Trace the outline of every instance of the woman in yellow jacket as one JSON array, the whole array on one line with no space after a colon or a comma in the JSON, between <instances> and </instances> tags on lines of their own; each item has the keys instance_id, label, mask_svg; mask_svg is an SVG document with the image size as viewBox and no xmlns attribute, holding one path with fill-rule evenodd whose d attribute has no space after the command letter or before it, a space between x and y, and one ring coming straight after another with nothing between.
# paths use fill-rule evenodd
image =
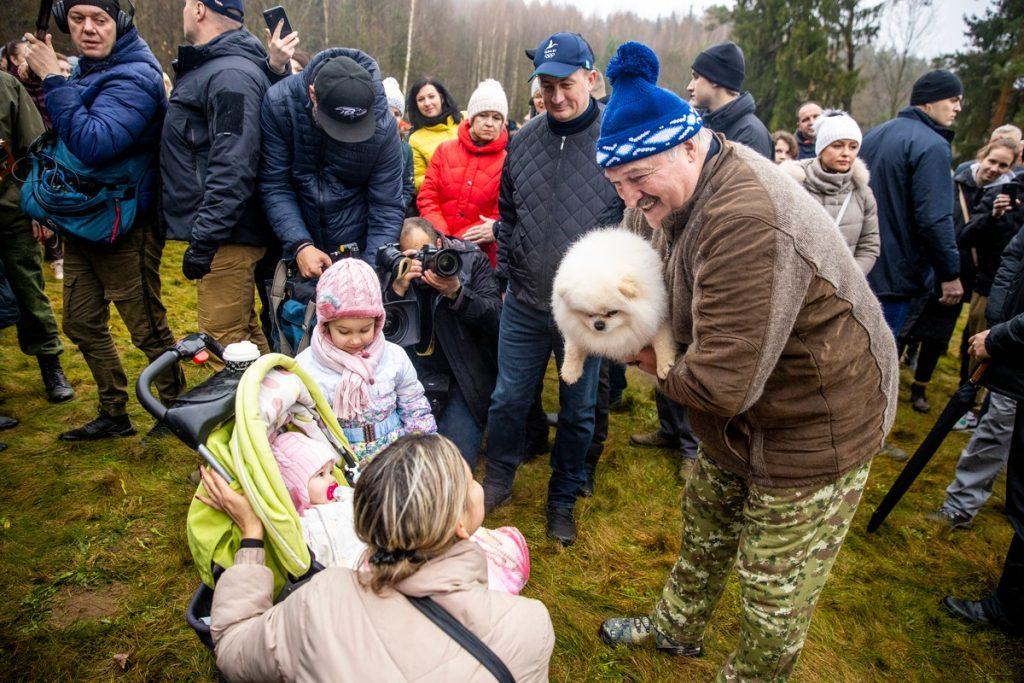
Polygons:
<instances>
[{"instance_id":1,"label":"woman in yellow jacket","mask_svg":"<svg viewBox=\"0 0 1024 683\"><path fill-rule=\"evenodd\" d=\"M462 117L457 104L448 90L439 82L432 78L425 78L416 82L410 90L407 99L407 109L413 129L408 141L412 149L413 155L415 190L419 191L434 152L441 143L457 138L458 127Z\"/></svg>"}]
</instances>

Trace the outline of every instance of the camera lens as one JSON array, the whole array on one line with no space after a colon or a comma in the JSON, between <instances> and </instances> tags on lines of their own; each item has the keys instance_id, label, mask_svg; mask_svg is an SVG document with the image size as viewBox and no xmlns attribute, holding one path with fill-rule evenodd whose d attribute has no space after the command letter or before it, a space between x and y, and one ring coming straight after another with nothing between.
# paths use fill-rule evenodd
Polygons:
<instances>
[{"instance_id":1,"label":"camera lens","mask_svg":"<svg viewBox=\"0 0 1024 683\"><path fill-rule=\"evenodd\" d=\"M450 277L456 275L459 271L461 267L461 260L458 254L452 251L444 250L439 253L436 258L435 270L440 275L444 277Z\"/></svg>"},{"instance_id":2,"label":"camera lens","mask_svg":"<svg viewBox=\"0 0 1024 683\"><path fill-rule=\"evenodd\" d=\"M389 340L396 337L396 333L399 333L401 325L394 315L386 315L382 331L385 338Z\"/></svg>"}]
</instances>

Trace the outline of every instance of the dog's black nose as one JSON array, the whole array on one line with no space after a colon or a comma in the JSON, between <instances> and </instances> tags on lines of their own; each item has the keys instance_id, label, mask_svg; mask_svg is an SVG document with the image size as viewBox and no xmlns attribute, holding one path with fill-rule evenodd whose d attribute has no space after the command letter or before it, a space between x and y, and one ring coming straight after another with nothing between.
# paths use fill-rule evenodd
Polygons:
<instances>
[{"instance_id":1,"label":"dog's black nose","mask_svg":"<svg viewBox=\"0 0 1024 683\"><path fill-rule=\"evenodd\" d=\"M603 331L605 329L606 325L604 321L602 320L597 320L594 322L594 326L595 330L599 331Z\"/></svg>"}]
</instances>

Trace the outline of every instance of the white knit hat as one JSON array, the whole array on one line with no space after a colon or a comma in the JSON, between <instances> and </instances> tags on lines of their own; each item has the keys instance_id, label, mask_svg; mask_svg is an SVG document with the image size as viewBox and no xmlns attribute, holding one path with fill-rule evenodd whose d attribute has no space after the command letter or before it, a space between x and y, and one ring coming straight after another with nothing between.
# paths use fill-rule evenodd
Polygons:
<instances>
[{"instance_id":1,"label":"white knit hat","mask_svg":"<svg viewBox=\"0 0 1024 683\"><path fill-rule=\"evenodd\" d=\"M467 109L467 118L471 121L479 112L494 111L500 113L506 120L508 116L508 106L507 97L500 83L493 79L486 79L480 83L470 97Z\"/></svg>"},{"instance_id":2,"label":"white knit hat","mask_svg":"<svg viewBox=\"0 0 1024 683\"><path fill-rule=\"evenodd\" d=\"M845 112L836 110L830 110L823 113L814 124L815 142L815 152L817 157L824 149L837 140L853 140L858 143L862 143L862 133L856 121Z\"/></svg>"},{"instance_id":3,"label":"white knit hat","mask_svg":"<svg viewBox=\"0 0 1024 683\"><path fill-rule=\"evenodd\" d=\"M390 109L398 109L400 116L404 116L405 110L405 98L402 93L399 85L397 81L394 77L386 77L382 83L388 103Z\"/></svg>"},{"instance_id":4,"label":"white knit hat","mask_svg":"<svg viewBox=\"0 0 1024 683\"><path fill-rule=\"evenodd\" d=\"M539 76L531 81L530 96L531 99L539 92L540 88Z\"/></svg>"}]
</instances>

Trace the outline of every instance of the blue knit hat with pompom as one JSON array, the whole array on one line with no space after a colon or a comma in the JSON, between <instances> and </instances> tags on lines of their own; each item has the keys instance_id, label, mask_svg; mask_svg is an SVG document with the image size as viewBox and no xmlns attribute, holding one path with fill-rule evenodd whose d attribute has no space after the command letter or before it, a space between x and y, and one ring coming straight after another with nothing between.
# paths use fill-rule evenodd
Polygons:
<instances>
[{"instance_id":1,"label":"blue knit hat with pompom","mask_svg":"<svg viewBox=\"0 0 1024 683\"><path fill-rule=\"evenodd\" d=\"M607 67L606 75L613 87L611 99L605 109L596 151L597 163L606 169L660 153L694 136L703 126L701 118L689 104L673 92L657 86L660 64L653 50L644 44L630 41L621 45Z\"/></svg>"}]
</instances>

